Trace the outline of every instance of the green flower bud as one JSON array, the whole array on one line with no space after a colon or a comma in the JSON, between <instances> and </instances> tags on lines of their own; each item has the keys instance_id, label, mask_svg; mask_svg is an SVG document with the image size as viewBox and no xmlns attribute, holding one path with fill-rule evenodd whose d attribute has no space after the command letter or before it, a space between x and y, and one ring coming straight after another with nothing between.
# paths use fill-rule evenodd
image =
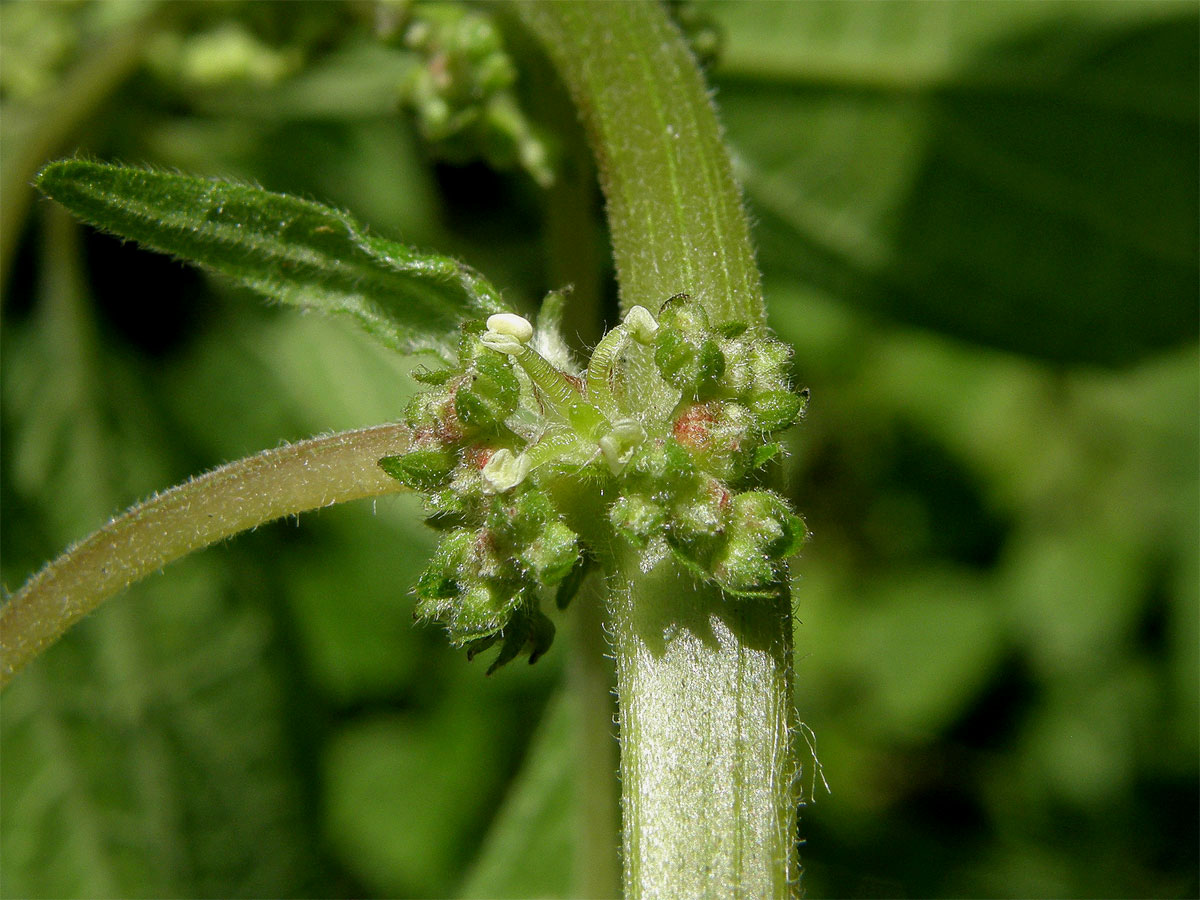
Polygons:
<instances>
[{"instance_id":1,"label":"green flower bud","mask_svg":"<svg viewBox=\"0 0 1200 900\"><path fill-rule=\"evenodd\" d=\"M808 534L803 521L793 513L785 500L768 491L749 491L734 497L724 545L712 560L712 572L718 583L730 593L745 596L769 596L776 592L781 575L781 561L798 551Z\"/></svg>"},{"instance_id":2,"label":"green flower bud","mask_svg":"<svg viewBox=\"0 0 1200 900\"><path fill-rule=\"evenodd\" d=\"M419 599L417 614L419 618L440 618L444 605L436 602L456 597L462 590L463 569L469 557L470 547L474 537L472 532L464 528L454 530L443 538L429 564L419 578L415 591Z\"/></svg>"},{"instance_id":3,"label":"green flower bud","mask_svg":"<svg viewBox=\"0 0 1200 900\"><path fill-rule=\"evenodd\" d=\"M667 542L677 556L707 575L713 555L721 546L732 495L721 482L714 478L697 474L687 491L680 492L670 511L670 519L666 531Z\"/></svg>"},{"instance_id":4,"label":"green flower bud","mask_svg":"<svg viewBox=\"0 0 1200 900\"><path fill-rule=\"evenodd\" d=\"M546 144L535 135L533 125L518 104L515 92L516 69L490 16L454 3L424 3L417 6L405 36L407 43L425 62L414 70L399 87L402 100L413 111L422 134L435 145L438 153L449 160L462 162L481 157L497 168L520 164L542 187L549 187L554 177Z\"/></svg>"},{"instance_id":5,"label":"green flower bud","mask_svg":"<svg viewBox=\"0 0 1200 900\"><path fill-rule=\"evenodd\" d=\"M717 393L725 367L725 358L717 341L707 337L697 340L678 330L660 326L655 339L655 363L664 379L682 392L686 398L699 398L713 396Z\"/></svg>"},{"instance_id":6,"label":"green flower bud","mask_svg":"<svg viewBox=\"0 0 1200 900\"><path fill-rule=\"evenodd\" d=\"M720 586L729 593L745 597L770 596L778 589L777 563L752 541L734 541L730 540L713 559L713 575Z\"/></svg>"},{"instance_id":7,"label":"green flower bud","mask_svg":"<svg viewBox=\"0 0 1200 900\"><path fill-rule=\"evenodd\" d=\"M677 492L678 488L671 486L681 484L691 485L696 475L696 466L692 455L678 442L674 440L667 440L662 446L654 473L664 482L668 489Z\"/></svg>"},{"instance_id":8,"label":"green flower bud","mask_svg":"<svg viewBox=\"0 0 1200 900\"><path fill-rule=\"evenodd\" d=\"M721 386L723 396L740 397L749 391L754 386L754 371L752 361L754 341L744 336L720 341L720 346L726 361L725 371Z\"/></svg>"},{"instance_id":9,"label":"green flower bud","mask_svg":"<svg viewBox=\"0 0 1200 900\"><path fill-rule=\"evenodd\" d=\"M636 548L643 549L649 544L651 538L661 531L666 521L666 511L663 506L648 497L637 494L628 494L617 499L609 511L609 519L614 528Z\"/></svg>"},{"instance_id":10,"label":"green flower bud","mask_svg":"<svg viewBox=\"0 0 1200 900\"><path fill-rule=\"evenodd\" d=\"M677 332L696 341L708 335L709 329L709 320L704 307L684 292L670 297L661 307L658 316L659 328L666 328Z\"/></svg>"},{"instance_id":11,"label":"green flower bud","mask_svg":"<svg viewBox=\"0 0 1200 900\"><path fill-rule=\"evenodd\" d=\"M772 338L768 338L754 342L751 352L750 361L753 377L753 391L786 389L789 384L790 369L793 351L787 344Z\"/></svg>"},{"instance_id":12,"label":"green flower bud","mask_svg":"<svg viewBox=\"0 0 1200 900\"><path fill-rule=\"evenodd\" d=\"M512 498L493 502L487 515L487 527L497 550L515 579L526 578L543 587L553 586L566 578L579 559L578 535L563 522L554 505L541 490L523 490Z\"/></svg>"},{"instance_id":13,"label":"green flower bud","mask_svg":"<svg viewBox=\"0 0 1200 900\"><path fill-rule=\"evenodd\" d=\"M663 377L673 385L678 374L694 364L696 348L681 331L663 328L661 324L655 340L655 363Z\"/></svg>"},{"instance_id":14,"label":"green flower bud","mask_svg":"<svg viewBox=\"0 0 1200 900\"><path fill-rule=\"evenodd\" d=\"M405 422L411 430L414 444L421 446L447 447L460 441L463 436L462 426L455 407L454 395L463 376L459 375L446 381L441 387L416 394L409 403L405 412Z\"/></svg>"},{"instance_id":15,"label":"green flower bud","mask_svg":"<svg viewBox=\"0 0 1200 900\"><path fill-rule=\"evenodd\" d=\"M548 524L559 520L558 513L553 503L542 490L526 490L517 495L511 502L494 506L489 517L489 522L494 529L511 535L514 543L525 544L535 541Z\"/></svg>"},{"instance_id":16,"label":"green flower bud","mask_svg":"<svg viewBox=\"0 0 1200 900\"><path fill-rule=\"evenodd\" d=\"M808 531L802 519L794 513L786 500L770 491L756 490L742 493L734 501L733 528L743 528L757 535L766 552L776 559L783 559L796 553L807 539Z\"/></svg>"},{"instance_id":17,"label":"green flower bud","mask_svg":"<svg viewBox=\"0 0 1200 900\"><path fill-rule=\"evenodd\" d=\"M665 380L682 391L687 397L699 397L724 370L724 358L719 346L710 336L707 314L701 305L685 294L678 294L666 301L660 309L654 341L656 365Z\"/></svg>"},{"instance_id":18,"label":"green flower bud","mask_svg":"<svg viewBox=\"0 0 1200 900\"><path fill-rule=\"evenodd\" d=\"M472 360L465 379L456 393L454 403L457 418L466 428L478 431L496 431L502 428L504 419L516 409L519 399L519 384L513 370L502 357L481 348L479 354Z\"/></svg>"},{"instance_id":19,"label":"green flower bud","mask_svg":"<svg viewBox=\"0 0 1200 900\"><path fill-rule=\"evenodd\" d=\"M577 534L562 522L554 521L546 524L536 538L525 545L520 554L520 558L527 572L542 586L551 586L559 583L571 572L579 558Z\"/></svg>"},{"instance_id":20,"label":"green flower bud","mask_svg":"<svg viewBox=\"0 0 1200 900\"><path fill-rule=\"evenodd\" d=\"M512 617L513 610L519 606L521 599L510 584L489 579L481 579L471 585L457 597L450 614L445 617L448 634L453 643L461 645L469 640L496 632L504 628Z\"/></svg>"},{"instance_id":21,"label":"green flower bud","mask_svg":"<svg viewBox=\"0 0 1200 900\"><path fill-rule=\"evenodd\" d=\"M490 95L511 87L516 81L516 72L511 60L501 52L494 52L478 61L475 75L478 88L483 95Z\"/></svg>"},{"instance_id":22,"label":"green flower bud","mask_svg":"<svg viewBox=\"0 0 1200 900\"><path fill-rule=\"evenodd\" d=\"M488 431L495 430L502 422L504 414L485 398L468 390L460 390L455 397L455 412L459 421L469 429L477 431Z\"/></svg>"},{"instance_id":23,"label":"green flower bud","mask_svg":"<svg viewBox=\"0 0 1200 900\"><path fill-rule=\"evenodd\" d=\"M491 352L481 352L472 362L471 368L468 373L471 379L469 385L472 392L484 398L503 411L501 417L506 416L516 409L520 394L519 383L511 367L503 357Z\"/></svg>"},{"instance_id":24,"label":"green flower bud","mask_svg":"<svg viewBox=\"0 0 1200 900\"><path fill-rule=\"evenodd\" d=\"M738 480L750 470L753 457L753 445L752 434L754 421L749 411L738 403L711 401L691 405L683 410L673 423L672 434L676 441L690 452L700 468L723 480Z\"/></svg>"},{"instance_id":25,"label":"green flower bud","mask_svg":"<svg viewBox=\"0 0 1200 900\"><path fill-rule=\"evenodd\" d=\"M628 465L624 471L624 480L632 492L644 486L650 490L662 479L666 477L668 470L681 468L691 470L692 464L688 454L674 442L651 443L647 442L632 456Z\"/></svg>"},{"instance_id":26,"label":"green flower bud","mask_svg":"<svg viewBox=\"0 0 1200 900\"><path fill-rule=\"evenodd\" d=\"M766 434L784 429L794 424L805 406L803 398L799 395L787 390L769 390L753 394L747 404L754 417L759 430Z\"/></svg>"},{"instance_id":27,"label":"green flower bud","mask_svg":"<svg viewBox=\"0 0 1200 900\"><path fill-rule=\"evenodd\" d=\"M521 602L520 587L507 571L506 561L498 554L492 535L486 530L459 528L447 534L439 545L429 565L419 578L415 591L418 597L416 612L418 618L434 620L444 623L452 643L461 644L502 630Z\"/></svg>"}]
</instances>

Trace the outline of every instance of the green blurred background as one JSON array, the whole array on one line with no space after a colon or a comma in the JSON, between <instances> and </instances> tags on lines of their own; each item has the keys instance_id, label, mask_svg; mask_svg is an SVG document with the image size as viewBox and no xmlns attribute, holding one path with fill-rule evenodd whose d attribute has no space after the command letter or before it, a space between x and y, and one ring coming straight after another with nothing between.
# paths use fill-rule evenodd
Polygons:
<instances>
[{"instance_id":1,"label":"green blurred background","mask_svg":"<svg viewBox=\"0 0 1200 900\"><path fill-rule=\"evenodd\" d=\"M722 42L710 75L754 221L774 329L797 348L795 375L814 395L806 422L792 434L784 480L815 535L796 565L796 697L831 791L808 766L801 829L809 896L1197 897L1200 574L1198 279L1197 5L1129 2L752 3L691 5L676 11L696 36ZM575 793L563 639L537 666L509 666L488 679L430 628L414 628L408 590L432 545L413 502L389 497L271 525L175 565L89 618L13 683L0 708L0 892L5 896L570 896ZM462 256L527 309L554 283L543 234L546 198L527 175L468 161L440 162L397 106L397 87L419 63L410 51L378 37L404 3L148 3L12 2L0 6L2 327L2 579L8 589L122 507L212 466L291 439L399 418L412 387L409 365L342 325L277 309L186 267L79 227L26 186L43 161L74 153L241 179L341 205L381 232ZM545 87L527 76L519 90L533 98Z\"/></svg>"}]
</instances>

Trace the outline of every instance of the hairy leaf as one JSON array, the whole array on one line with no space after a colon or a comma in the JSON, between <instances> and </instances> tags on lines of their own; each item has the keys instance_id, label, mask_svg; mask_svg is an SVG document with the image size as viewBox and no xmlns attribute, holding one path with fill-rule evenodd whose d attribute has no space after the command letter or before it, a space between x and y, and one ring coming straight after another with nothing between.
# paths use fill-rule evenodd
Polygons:
<instances>
[{"instance_id":1,"label":"hairy leaf","mask_svg":"<svg viewBox=\"0 0 1200 900\"><path fill-rule=\"evenodd\" d=\"M66 159L46 166L36 179L36 187L94 226L225 275L274 301L352 318L388 346L401 351L432 350L446 355L459 320L506 309L494 288L476 272L450 257L421 252L371 234L345 213L313 202L248 186L146 169Z\"/></svg>"}]
</instances>

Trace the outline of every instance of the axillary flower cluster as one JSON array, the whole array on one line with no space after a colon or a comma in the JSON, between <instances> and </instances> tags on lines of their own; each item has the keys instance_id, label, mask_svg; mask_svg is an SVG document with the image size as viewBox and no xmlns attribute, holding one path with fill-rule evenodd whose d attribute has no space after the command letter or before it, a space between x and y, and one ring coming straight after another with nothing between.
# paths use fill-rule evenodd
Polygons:
<instances>
[{"instance_id":1,"label":"axillary flower cluster","mask_svg":"<svg viewBox=\"0 0 1200 900\"><path fill-rule=\"evenodd\" d=\"M428 522L446 533L416 587L418 617L443 623L453 643L467 647L469 657L500 641L501 649L489 672L527 650L534 662L549 646L555 630L540 604L551 589L564 609L590 566L630 547L646 572L671 554L702 580L715 582L732 598L771 598L781 589L784 559L797 551L807 535L804 524L782 497L761 486L763 467L783 449L772 437L801 418L808 395L789 386L790 350L785 344L738 324L712 328L702 306L683 293L668 300L656 315L637 305L598 343L585 370L576 369L545 311L537 329L520 316L505 312L464 326L456 366L415 376L429 387L414 398L405 416L413 437L406 453L379 460L386 473L426 495Z\"/></svg>"}]
</instances>

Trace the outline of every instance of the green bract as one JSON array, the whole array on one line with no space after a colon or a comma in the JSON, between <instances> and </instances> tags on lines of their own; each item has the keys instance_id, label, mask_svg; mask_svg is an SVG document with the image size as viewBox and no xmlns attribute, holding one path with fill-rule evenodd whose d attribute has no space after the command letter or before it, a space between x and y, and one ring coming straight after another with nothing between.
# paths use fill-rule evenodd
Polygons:
<instances>
[{"instance_id":1,"label":"green bract","mask_svg":"<svg viewBox=\"0 0 1200 900\"><path fill-rule=\"evenodd\" d=\"M555 630L539 605L550 589L556 589L560 608L570 601L591 560L612 552L614 540L636 549L646 570L671 553L700 579L714 582L732 597L775 597L785 576L784 559L798 550L807 535L804 524L782 497L758 485L760 470L783 449L768 438L802 416L808 392L793 392L788 380L790 349L766 335L737 324L713 330L702 307L683 293L664 303L657 317L637 306L598 343L582 377L550 363L547 354L562 364L559 337L510 312L463 326L456 367L417 375L428 388L413 399L405 416L413 437L407 453L379 460L386 473L425 495L430 524L448 532L416 587L418 617L442 622L454 642L473 654L502 640L493 669L527 649L534 660L547 648Z\"/></svg>"}]
</instances>

